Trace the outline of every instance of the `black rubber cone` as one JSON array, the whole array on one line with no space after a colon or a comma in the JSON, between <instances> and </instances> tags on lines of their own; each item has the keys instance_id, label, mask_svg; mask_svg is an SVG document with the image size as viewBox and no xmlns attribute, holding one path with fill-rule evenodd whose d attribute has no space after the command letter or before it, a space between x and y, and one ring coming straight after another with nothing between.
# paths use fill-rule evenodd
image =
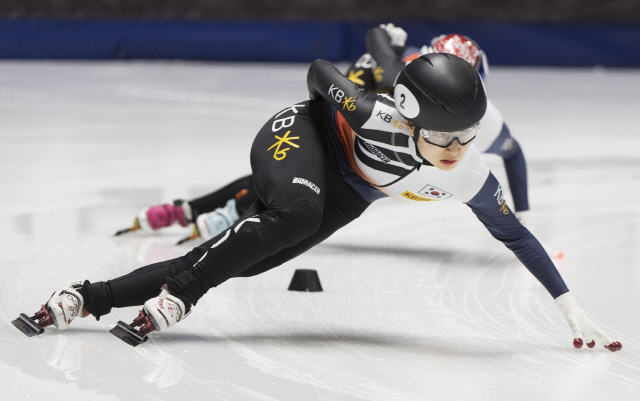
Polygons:
<instances>
[{"instance_id":1,"label":"black rubber cone","mask_svg":"<svg viewBox=\"0 0 640 401\"><path fill-rule=\"evenodd\" d=\"M290 291L295 291L318 292L323 291L319 278L318 274L316 270L308 269L296 269L288 289Z\"/></svg>"}]
</instances>

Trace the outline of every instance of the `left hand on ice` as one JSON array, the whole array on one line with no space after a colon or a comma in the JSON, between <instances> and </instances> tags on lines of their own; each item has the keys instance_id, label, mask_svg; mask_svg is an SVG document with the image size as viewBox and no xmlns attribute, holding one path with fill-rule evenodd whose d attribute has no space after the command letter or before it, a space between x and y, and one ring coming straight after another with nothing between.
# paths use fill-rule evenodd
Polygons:
<instances>
[{"instance_id":1,"label":"left hand on ice","mask_svg":"<svg viewBox=\"0 0 640 401\"><path fill-rule=\"evenodd\" d=\"M588 318L583 309L579 307L572 294L568 291L554 300L556 304L565 319L569 324L573 333L574 339L573 343L575 348L581 348L583 344L583 337L589 348L593 348L596 340L603 344L603 346L613 352L620 350L623 346L617 341L613 341Z\"/></svg>"}]
</instances>

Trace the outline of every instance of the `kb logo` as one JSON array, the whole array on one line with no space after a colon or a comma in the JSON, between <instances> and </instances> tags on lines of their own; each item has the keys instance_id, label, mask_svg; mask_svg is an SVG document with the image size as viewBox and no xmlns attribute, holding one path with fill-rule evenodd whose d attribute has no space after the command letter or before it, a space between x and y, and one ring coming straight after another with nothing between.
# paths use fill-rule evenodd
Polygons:
<instances>
[{"instance_id":1,"label":"kb logo","mask_svg":"<svg viewBox=\"0 0 640 401\"><path fill-rule=\"evenodd\" d=\"M290 141L294 139L298 139L301 138L297 136L295 137L291 137L287 136L292 132L288 130L282 138L275 134L275 138L280 140L267 149L269 151L275 146L277 146L275 150L273 155L274 159L279 160L283 160L286 156L286 152L290 149L289 147L281 150L280 147L285 143L299 149L299 145L296 144Z\"/></svg>"}]
</instances>

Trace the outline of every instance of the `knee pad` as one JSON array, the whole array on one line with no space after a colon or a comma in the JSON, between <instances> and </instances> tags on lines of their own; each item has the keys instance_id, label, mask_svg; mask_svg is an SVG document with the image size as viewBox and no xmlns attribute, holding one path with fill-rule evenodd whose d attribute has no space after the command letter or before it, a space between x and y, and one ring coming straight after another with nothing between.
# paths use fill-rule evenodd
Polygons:
<instances>
[{"instance_id":1,"label":"knee pad","mask_svg":"<svg viewBox=\"0 0 640 401\"><path fill-rule=\"evenodd\" d=\"M297 221L297 229L305 238L315 233L320 227L322 219L322 211L314 203L307 201L298 201L291 209L291 213L296 215Z\"/></svg>"}]
</instances>

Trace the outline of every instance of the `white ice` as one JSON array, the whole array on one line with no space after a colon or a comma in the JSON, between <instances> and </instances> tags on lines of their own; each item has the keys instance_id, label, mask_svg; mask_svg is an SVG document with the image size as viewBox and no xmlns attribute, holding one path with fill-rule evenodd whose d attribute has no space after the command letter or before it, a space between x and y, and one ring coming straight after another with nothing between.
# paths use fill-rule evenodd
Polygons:
<instances>
[{"instance_id":1,"label":"white ice","mask_svg":"<svg viewBox=\"0 0 640 401\"><path fill-rule=\"evenodd\" d=\"M115 231L129 226L142 206L202 195L249 171L248 153L254 134L273 113L306 98L306 65L158 62L4 62L0 63L0 394L2 400L462 400L640 400L640 106L640 70L599 69L492 68L487 91L523 147L528 161L533 228L542 242L565 252L557 266L580 304L609 335L623 344L621 352L612 353L602 347L573 349L571 333L547 292L501 243L495 241L465 205L434 202L409 207L389 201L378 201L359 219L305 255L255 278L233 279L208 292L188 319L166 332L153 334L148 342L134 349L107 332L119 320L132 321L139 308L117 309L97 322L93 318L77 319L65 333L49 327L43 335L28 339L9 323L21 313L32 314L56 290L75 280L107 280L146 264L185 254L195 243L172 245L190 231L176 227L154 235L132 234L114 238ZM325 291L318 293L287 292L288 283L297 267L317 269ZM493 155L484 158L506 187L501 161Z\"/></svg>"}]
</instances>

